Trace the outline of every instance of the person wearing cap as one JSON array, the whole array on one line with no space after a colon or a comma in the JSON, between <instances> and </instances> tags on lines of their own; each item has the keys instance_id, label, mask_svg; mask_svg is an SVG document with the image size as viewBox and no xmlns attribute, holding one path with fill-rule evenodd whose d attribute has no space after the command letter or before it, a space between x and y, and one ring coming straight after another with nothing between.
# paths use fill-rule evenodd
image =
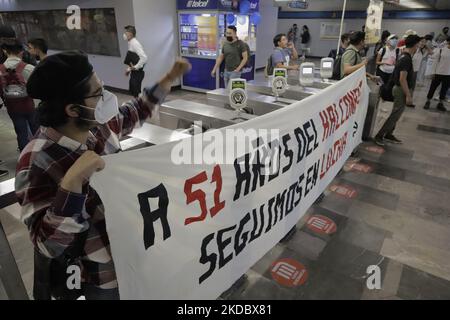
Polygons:
<instances>
[{"instance_id":1,"label":"person wearing cap","mask_svg":"<svg viewBox=\"0 0 450 320\"><path fill-rule=\"evenodd\" d=\"M405 43L406 46L394 69L393 78L394 83L393 92L394 99L393 110L383 126L375 138L375 142L377 145L384 146L386 141L397 144L403 143L393 135L397 123L401 117L407 105L412 105L412 99L411 90L413 83L413 74L414 74L412 57L418 49L421 38L416 35L411 35L406 38Z\"/></svg>"},{"instance_id":2,"label":"person wearing cap","mask_svg":"<svg viewBox=\"0 0 450 320\"><path fill-rule=\"evenodd\" d=\"M107 91L90 63L86 54L78 51L70 51L49 56L38 65L26 85L30 96L41 101L38 111L42 126L37 137L28 144L18 161L15 185L16 194L22 209L21 218L28 228L35 248L35 274L34 293L35 299L51 299L78 298L67 293L65 278L58 278L54 266L67 266L70 260L80 267L82 275L82 294L88 299L119 299L118 285L105 222L105 214L101 199L89 183L90 177L105 167L105 163L101 156L121 152L120 140L142 124L152 115L155 105L161 103L170 90L172 83L190 69L190 64L182 59L176 61L172 68L160 82L151 88L145 88L141 96L125 103L119 107L117 96Z\"/></svg>"},{"instance_id":3,"label":"person wearing cap","mask_svg":"<svg viewBox=\"0 0 450 320\"><path fill-rule=\"evenodd\" d=\"M411 29L410 29L408 30L407 30L402 38L398 43L398 46L402 51L405 47L405 42L407 37L411 35L417 35L417 32Z\"/></svg>"},{"instance_id":4,"label":"person wearing cap","mask_svg":"<svg viewBox=\"0 0 450 320\"><path fill-rule=\"evenodd\" d=\"M447 39L446 44L443 48L438 48L434 50L433 58L436 62L435 69L436 70L427 96L427 101L424 107L425 110L429 110L431 106L431 101L438 87L441 85L440 96L439 98L440 100L437 106L438 110L443 112L447 111L444 105L446 98L447 92L450 87L450 35Z\"/></svg>"},{"instance_id":5,"label":"person wearing cap","mask_svg":"<svg viewBox=\"0 0 450 320\"><path fill-rule=\"evenodd\" d=\"M377 70L377 76L381 77L382 81L387 84L393 73L397 59L399 55L399 49L397 48L398 38L394 33L387 38L386 45L378 51L376 63L378 67Z\"/></svg>"}]
</instances>

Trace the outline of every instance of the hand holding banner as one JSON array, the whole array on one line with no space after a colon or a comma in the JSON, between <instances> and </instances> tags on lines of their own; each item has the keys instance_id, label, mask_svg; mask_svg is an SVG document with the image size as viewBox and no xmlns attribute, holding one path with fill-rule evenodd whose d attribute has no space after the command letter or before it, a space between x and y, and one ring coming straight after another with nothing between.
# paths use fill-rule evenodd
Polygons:
<instances>
[{"instance_id":1,"label":"hand holding banner","mask_svg":"<svg viewBox=\"0 0 450 320\"><path fill-rule=\"evenodd\" d=\"M367 111L369 90L366 82L365 69L362 68L348 77L318 94L269 114L231 127L212 131L177 142L105 157L106 169L95 175L91 183L104 201L108 232L122 299L216 299L282 239L298 222L318 197L331 183L353 151L361 142L362 130ZM247 139L254 148L235 148L236 143ZM185 164L175 164L169 159L182 154ZM208 158L216 161L203 161ZM195 161L199 156L202 161Z\"/></svg>"}]
</instances>

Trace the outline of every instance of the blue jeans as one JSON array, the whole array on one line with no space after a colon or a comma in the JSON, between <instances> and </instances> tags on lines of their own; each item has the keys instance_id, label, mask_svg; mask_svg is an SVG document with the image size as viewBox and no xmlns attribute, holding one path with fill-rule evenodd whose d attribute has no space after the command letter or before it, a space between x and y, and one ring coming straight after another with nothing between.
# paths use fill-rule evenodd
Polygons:
<instances>
[{"instance_id":1,"label":"blue jeans","mask_svg":"<svg viewBox=\"0 0 450 320\"><path fill-rule=\"evenodd\" d=\"M239 72L227 71L225 69L224 73L224 77L225 89L228 89L229 83L231 79L236 79L241 78L241 74L243 73Z\"/></svg>"},{"instance_id":2,"label":"blue jeans","mask_svg":"<svg viewBox=\"0 0 450 320\"><path fill-rule=\"evenodd\" d=\"M15 131L17 136L18 146L20 151L24 151L23 150L31 139L35 134L39 127L37 121L37 114L34 110L30 113L22 113L8 112L9 115L13 123Z\"/></svg>"}]
</instances>

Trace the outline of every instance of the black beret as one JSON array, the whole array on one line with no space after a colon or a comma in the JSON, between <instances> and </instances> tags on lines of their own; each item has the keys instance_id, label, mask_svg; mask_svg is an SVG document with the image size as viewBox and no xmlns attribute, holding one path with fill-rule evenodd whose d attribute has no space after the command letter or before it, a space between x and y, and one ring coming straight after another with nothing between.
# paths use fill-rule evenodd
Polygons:
<instances>
[{"instance_id":1,"label":"black beret","mask_svg":"<svg viewBox=\"0 0 450 320\"><path fill-rule=\"evenodd\" d=\"M39 99L44 101L56 98L70 99L74 90L90 79L93 73L93 67L90 63L86 54L80 51L69 51L49 56L39 63L31 75L27 83L27 91L29 96L35 99Z\"/></svg>"},{"instance_id":2,"label":"black beret","mask_svg":"<svg viewBox=\"0 0 450 320\"><path fill-rule=\"evenodd\" d=\"M417 35L409 35L405 40L405 44L407 48L411 48L415 46L415 45L421 41L421 37L420 37Z\"/></svg>"}]
</instances>

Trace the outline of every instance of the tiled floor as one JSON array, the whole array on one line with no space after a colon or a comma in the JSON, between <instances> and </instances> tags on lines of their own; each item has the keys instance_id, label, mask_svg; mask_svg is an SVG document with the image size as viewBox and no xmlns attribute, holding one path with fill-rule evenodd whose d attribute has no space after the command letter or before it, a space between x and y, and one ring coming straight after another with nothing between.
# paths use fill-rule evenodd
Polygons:
<instances>
[{"instance_id":1,"label":"tiled floor","mask_svg":"<svg viewBox=\"0 0 450 320\"><path fill-rule=\"evenodd\" d=\"M424 111L421 107L424 103L425 87L418 87L415 100L418 109L407 109L395 132L404 142L402 146L386 145L383 154L375 153L369 148L373 143L364 143L359 149L359 155L351 161L370 166L371 172L365 173L346 167L333 183L353 191L351 199L341 195L329 188L322 202L312 207L298 225L296 234L287 242L276 246L248 272L242 283L222 297L231 299L450 299L450 112ZM0 211L0 218L12 248L28 293L31 294L32 282L32 251L26 230L16 218L18 214L17 205ZM274 263L281 259L293 259L303 266L302 286L290 287L274 281L271 271ZM15 137L9 120L4 110L0 110L0 136L2 143L0 158L6 161L5 167L13 172L17 157ZM304 223L316 214L334 223L336 229L330 235L319 234ZM380 266L382 283L381 290L370 290L367 286L367 266ZM178 91L171 94L168 99L180 98L200 102L206 101L205 95ZM389 113L389 104L381 104L381 115ZM121 102L128 97L119 94Z\"/></svg>"}]
</instances>

